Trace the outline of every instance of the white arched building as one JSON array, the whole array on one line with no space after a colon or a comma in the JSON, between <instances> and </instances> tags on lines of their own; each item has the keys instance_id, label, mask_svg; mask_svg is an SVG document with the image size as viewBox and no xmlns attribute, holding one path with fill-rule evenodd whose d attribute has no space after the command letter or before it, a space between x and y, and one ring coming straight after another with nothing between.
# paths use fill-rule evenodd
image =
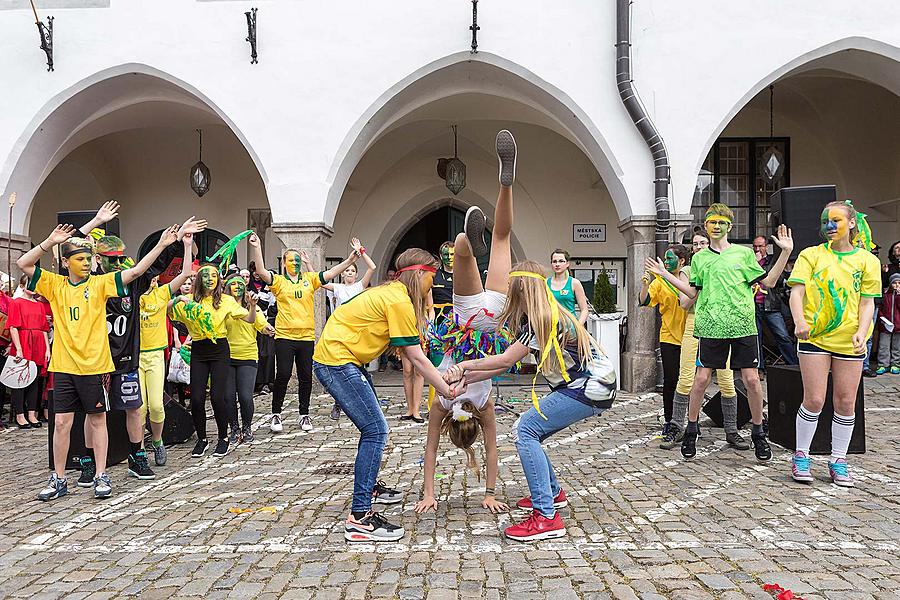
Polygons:
<instances>
[{"instance_id":1,"label":"white arched building","mask_svg":"<svg viewBox=\"0 0 900 600\"><path fill-rule=\"evenodd\" d=\"M616 84L616 1L485 0L478 5L478 53L470 52L472 3L269 0L257 2L202 0L35 0L41 19L54 15L54 71L48 73L28 0L0 0L0 65L4 86L0 125L0 191L18 193L11 226L14 256L55 224L59 211L92 209L110 197L123 204L121 234L132 252L161 227L197 213L227 236L250 227L266 230L266 258L274 263L282 244L307 248L321 264L344 256L350 236L360 236L383 269L401 244L442 242L458 225L460 211L477 203L491 215L497 184L493 140L497 129L511 128L519 144L514 254L547 262L552 248L568 248L586 279L604 268L616 274L618 305L631 317L622 374L626 389L647 389L655 382L651 311L637 311L634 296L644 257L652 254L656 219L653 163L647 146L622 104ZM671 239L677 238L706 203L718 199L737 206L741 238L765 232L769 190L752 169L760 147L770 140L769 85L774 85L774 133L789 162L783 185L832 184L869 214L877 241L886 247L900 236L900 4L884 0L850 4L836 0L743 2L636 0L631 9L632 78L649 116L665 142L671 168ZM452 195L436 173L436 159L453 155L452 123L459 126L459 156L467 166L467 187ZM200 199L189 188L188 172L199 156L196 129L203 129L203 160L213 173L211 190ZM257 6L259 63L250 65L245 12ZM605 241L575 241L575 225L605 225Z\"/></svg>"}]
</instances>

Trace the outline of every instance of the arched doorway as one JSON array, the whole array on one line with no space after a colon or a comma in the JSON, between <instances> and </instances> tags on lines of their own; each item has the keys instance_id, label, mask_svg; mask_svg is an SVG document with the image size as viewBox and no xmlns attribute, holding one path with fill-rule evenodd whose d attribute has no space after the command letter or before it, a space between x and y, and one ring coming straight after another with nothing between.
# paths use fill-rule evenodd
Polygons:
<instances>
[{"instance_id":1,"label":"arched doorway","mask_svg":"<svg viewBox=\"0 0 900 600\"><path fill-rule=\"evenodd\" d=\"M201 261L211 256L223 245L230 239L227 235L214 229L208 229L196 235L194 241L197 253L195 258ZM146 237L140 247L138 257L143 258L155 245L158 241L162 232L160 229ZM238 253L236 250L231 260L231 264L238 264Z\"/></svg>"},{"instance_id":2,"label":"arched doorway","mask_svg":"<svg viewBox=\"0 0 900 600\"><path fill-rule=\"evenodd\" d=\"M419 221L411 226L402 236L391 253L390 264L393 266L398 255L407 249L415 247L424 249L438 256L440 246L446 241L453 241L459 233L463 231L465 212L453 206L448 205L438 208L422 217ZM483 272L488 268L489 254L477 259L479 271ZM485 236L490 249L491 236L490 231L486 231Z\"/></svg>"}]
</instances>

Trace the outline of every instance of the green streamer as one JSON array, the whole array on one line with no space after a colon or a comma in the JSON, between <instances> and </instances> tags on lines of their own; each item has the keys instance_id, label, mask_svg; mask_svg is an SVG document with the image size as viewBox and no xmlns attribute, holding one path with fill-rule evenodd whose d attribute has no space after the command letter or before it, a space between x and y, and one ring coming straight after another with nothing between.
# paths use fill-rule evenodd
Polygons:
<instances>
[{"instance_id":1,"label":"green streamer","mask_svg":"<svg viewBox=\"0 0 900 600\"><path fill-rule=\"evenodd\" d=\"M227 272L233 256L236 250L237 245L246 238L253 234L253 230L246 230L233 237L216 251L213 256L207 258L207 262L214 263L218 262L220 274L224 277Z\"/></svg>"}]
</instances>

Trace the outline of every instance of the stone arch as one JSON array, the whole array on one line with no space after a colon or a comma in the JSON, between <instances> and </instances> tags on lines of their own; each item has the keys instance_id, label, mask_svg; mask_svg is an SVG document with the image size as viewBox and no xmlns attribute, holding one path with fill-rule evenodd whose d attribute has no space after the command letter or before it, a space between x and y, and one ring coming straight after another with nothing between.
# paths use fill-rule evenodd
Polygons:
<instances>
[{"instance_id":1,"label":"stone arch","mask_svg":"<svg viewBox=\"0 0 900 600\"><path fill-rule=\"evenodd\" d=\"M468 52L459 52L445 57L422 67L388 89L364 112L344 138L329 171L328 180L330 185L324 215L325 223L333 222L350 176L368 149L385 133L412 111L441 98L472 92L494 95L519 102L537 110L548 118L556 132L570 140L587 156L602 178L612 198L620 219L630 216L632 211L622 180L622 170L601 133L585 112L569 96L524 67L498 56L485 52L474 55Z\"/></svg>"},{"instance_id":2,"label":"stone arch","mask_svg":"<svg viewBox=\"0 0 900 600\"><path fill-rule=\"evenodd\" d=\"M34 197L43 182L57 164L75 148L102 135L131 128L130 119L116 119L116 113L140 105L151 106L155 103L174 104L184 111L199 115L204 114L226 124L240 142L253 162L264 184L268 179L260 158L240 129L217 104L192 85L156 68L141 63L127 63L99 71L62 91L42 106L22 133L3 165L0 180L7 192L17 191L19 201L14 210L12 232L27 235Z\"/></svg>"}]
</instances>

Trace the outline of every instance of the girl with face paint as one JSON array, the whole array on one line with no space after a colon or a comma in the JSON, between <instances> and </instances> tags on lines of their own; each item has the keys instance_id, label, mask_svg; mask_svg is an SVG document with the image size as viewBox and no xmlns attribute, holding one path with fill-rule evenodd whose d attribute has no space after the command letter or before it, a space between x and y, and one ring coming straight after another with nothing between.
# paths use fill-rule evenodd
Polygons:
<instances>
[{"instance_id":1,"label":"girl with face paint","mask_svg":"<svg viewBox=\"0 0 900 600\"><path fill-rule=\"evenodd\" d=\"M217 266L208 264L200 267L194 279L192 298L181 296L171 310L171 318L185 324L192 338L190 379L191 391L191 412L198 439L191 456L198 458L204 455L209 445L206 435L206 398L209 391L218 432L218 440L213 455L219 457L227 455L231 448L228 432L228 427L234 407L226 399L230 360L230 345L227 336L227 328L230 321L241 320L252 325L256 322L257 316L255 297L251 298L245 308L231 296L223 293L224 286Z\"/></svg>"},{"instance_id":2,"label":"girl with face paint","mask_svg":"<svg viewBox=\"0 0 900 600\"><path fill-rule=\"evenodd\" d=\"M803 402L796 416L796 450L792 462L792 478L799 482L814 482L810 469L809 449L825 399L829 370L833 381L832 453L829 463L829 473L833 483L845 487L853 487L853 481L847 466L846 455L854 427L856 398L866 352L866 341L871 334L875 299L881 296L880 263L872 253L853 244L858 226L864 225L864 215L858 214L850 202L830 202L821 213L821 232L826 242L818 246L803 249L787 282L791 287L790 306L795 326L804 391Z\"/></svg>"},{"instance_id":3,"label":"girl with face paint","mask_svg":"<svg viewBox=\"0 0 900 600\"><path fill-rule=\"evenodd\" d=\"M325 271L315 272L304 270L304 263L308 268L309 260L305 252L289 248L282 253L283 275L266 270L259 237L253 233L248 239L257 273L263 283L268 285L277 302L278 312L275 323L275 342L276 374L272 398L272 415L269 427L274 434L283 431L282 410L288 384L295 364L299 382L298 397L300 424L302 431L311 431L313 427L309 411L310 398L312 386L312 359L315 343L315 315L314 292L323 285L331 281L343 272L359 258L355 250L341 263Z\"/></svg>"},{"instance_id":4,"label":"girl with face paint","mask_svg":"<svg viewBox=\"0 0 900 600\"><path fill-rule=\"evenodd\" d=\"M663 401L665 422L662 431L662 437L667 436L672 428L673 402L675 391L678 381L682 339L684 335L686 312L680 305L678 290L661 278L655 277L649 272L645 272L639 294L639 302L641 306L658 307L661 317L659 339L663 370ZM687 247L677 244L669 247L665 253L663 261L667 271L677 277L689 260L690 252Z\"/></svg>"},{"instance_id":5,"label":"girl with face paint","mask_svg":"<svg viewBox=\"0 0 900 600\"><path fill-rule=\"evenodd\" d=\"M225 322L230 353L230 361L226 397L231 413L231 433L229 441L231 445L254 441L251 427L254 411L253 394L257 371L259 351L257 341L257 332L274 337L275 329L269 325L261 311L257 309L255 321L251 323L241 320L232 319ZM225 283L225 293L232 297L243 307L249 310L251 302L255 302L255 295L247 289L245 278L241 276L234 276ZM238 411L234 409L236 396L242 425L238 421Z\"/></svg>"}]
</instances>

